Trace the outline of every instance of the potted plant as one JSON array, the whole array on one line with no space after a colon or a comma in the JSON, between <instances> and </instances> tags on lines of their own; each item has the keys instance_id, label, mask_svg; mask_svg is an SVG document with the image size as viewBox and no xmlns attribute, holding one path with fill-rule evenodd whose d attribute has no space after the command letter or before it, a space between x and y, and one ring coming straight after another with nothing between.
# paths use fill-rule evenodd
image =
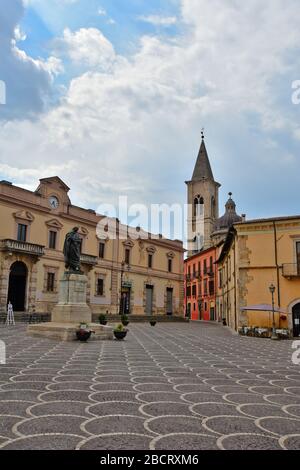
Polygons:
<instances>
[{"instance_id":1,"label":"potted plant","mask_svg":"<svg viewBox=\"0 0 300 470\"><path fill-rule=\"evenodd\" d=\"M126 337L128 330L125 328L124 328L123 324L120 324L116 326L114 330L114 335L117 341L118 340L122 340Z\"/></svg>"},{"instance_id":2,"label":"potted plant","mask_svg":"<svg viewBox=\"0 0 300 470\"><path fill-rule=\"evenodd\" d=\"M102 325L107 325L107 318L105 314L100 314L98 318L99 319L99 323Z\"/></svg>"},{"instance_id":3,"label":"potted plant","mask_svg":"<svg viewBox=\"0 0 300 470\"><path fill-rule=\"evenodd\" d=\"M123 314L121 317L121 321L123 325L124 326L128 326L129 322L128 316Z\"/></svg>"},{"instance_id":4,"label":"potted plant","mask_svg":"<svg viewBox=\"0 0 300 470\"><path fill-rule=\"evenodd\" d=\"M90 338L93 331L89 329L88 325L84 323L81 323L78 330L77 329L76 334L77 340L78 340L82 342L86 342Z\"/></svg>"},{"instance_id":5,"label":"potted plant","mask_svg":"<svg viewBox=\"0 0 300 470\"><path fill-rule=\"evenodd\" d=\"M151 317L150 320L150 325L154 327L155 326L157 322L155 318L153 317Z\"/></svg>"}]
</instances>

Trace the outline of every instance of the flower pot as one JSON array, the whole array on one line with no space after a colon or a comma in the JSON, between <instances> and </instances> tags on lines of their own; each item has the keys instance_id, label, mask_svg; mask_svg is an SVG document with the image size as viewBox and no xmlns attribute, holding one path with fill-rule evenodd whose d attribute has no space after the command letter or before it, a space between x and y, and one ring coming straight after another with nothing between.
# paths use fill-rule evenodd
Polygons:
<instances>
[{"instance_id":1,"label":"flower pot","mask_svg":"<svg viewBox=\"0 0 300 470\"><path fill-rule=\"evenodd\" d=\"M129 322L130 321L123 320L125 321L122 321L123 326L128 326Z\"/></svg>"},{"instance_id":2,"label":"flower pot","mask_svg":"<svg viewBox=\"0 0 300 470\"><path fill-rule=\"evenodd\" d=\"M157 322L155 321L150 321L150 325L154 327L155 326Z\"/></svg>"},{"instance_id":3,"label":"flower pot","mask_svg":"<svg viewBox=\"0 0 300 470\"><path fill-rule=\"evenodd\" d=\"M107 325L108 322L106 320L102 320L99 322L101 325L105 325L103 326Z\"/></svg>"},{"instance_id":4,"label":"flower pot","mask_svg":"<svg viewBox=\"0 0 300 470\"><path fill-rule=\"evenodd\" d=\"M79 330L75 332L78 340L82 342L86 342L91 336L92 331Z\"/></svg>"},{"instance_id":5,"label":"flower pot","mask_svg":"<svg viewBox=\"0 0 300 470\"><path fill-rule=\"evenodd\" d=\"M125 331L114 331L114 335L117 341L118 339L119 341L124 339L125 338L127 334L127 330L123 330Z\"/></svg>"}]
</instances>

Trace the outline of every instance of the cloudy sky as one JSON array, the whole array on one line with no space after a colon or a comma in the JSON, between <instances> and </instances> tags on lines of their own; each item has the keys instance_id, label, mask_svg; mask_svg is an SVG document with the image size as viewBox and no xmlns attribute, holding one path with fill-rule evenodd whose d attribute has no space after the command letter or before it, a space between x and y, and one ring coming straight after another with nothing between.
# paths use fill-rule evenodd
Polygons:
<instances>
[{"instance_id":1,"label":"cloudy sky","mask_svg":"<svg viewBox=\"0 0 300 470\"><path fill-rule=\"evenodd\" d=\"M300 213L300 154L300 106L292 103L292 83L300 78L300 0L122 0L0 0L0 78L7 87L6 105L0 105L0 179L6 179L29 189L35 189L40 177L59 175L71 188L72 203L95 208L102 203L115 202L118 195L128 195L130 203L186 203L186 190L184 181L190 179L199 148L202 126L205 130L207 147L216 180L221 183L221 213L229 191L233 192L240 213L245 212L249 218Z\"/></svg>"}]
</instances>

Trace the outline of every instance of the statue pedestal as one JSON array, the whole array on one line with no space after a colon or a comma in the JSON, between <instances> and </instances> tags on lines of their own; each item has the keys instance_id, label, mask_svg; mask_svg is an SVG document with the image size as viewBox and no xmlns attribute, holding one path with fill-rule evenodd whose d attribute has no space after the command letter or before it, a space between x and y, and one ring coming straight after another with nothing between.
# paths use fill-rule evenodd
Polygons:
<instances>
[{"instance_id":1,"label":"statue pedestal","mask_svg":"<svg viewBox=\"0 0 300 470\"><path fill-rule=\"evenodd\" d=\"M92 317L92 313L86 302L87 283L88 281L86 275L65 273L60 283L59 302L54 309L52 313L52 322L59 323L91 323Z\"/></svg>"},{"instance_id":2,"label":"statue pedestal","mask_svg":"<svg viewBox=\"0 0 300 470\"><path fill-rule=\"evenodd\" d=\"M91 340L113 340L113 328L109 326L104 326L97 324L92 324L92 313L86 301L87 284L88 280L86 276L81 274L65 273L60 282L59 301L52 312L51 323L46 323L31 325L27 326L27 333L32 336L49 338L64 341L72 341L76 339L76 332L79 328L80 323L86 323L89 329L94 332L91 337Z\"/></svg>"}]
</instances>

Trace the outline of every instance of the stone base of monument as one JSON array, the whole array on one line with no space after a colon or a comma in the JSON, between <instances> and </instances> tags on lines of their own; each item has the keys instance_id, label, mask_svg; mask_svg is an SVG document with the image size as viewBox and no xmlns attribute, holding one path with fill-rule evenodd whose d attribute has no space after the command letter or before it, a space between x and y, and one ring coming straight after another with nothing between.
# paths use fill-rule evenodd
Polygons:
<instances>
[{"instance_id":1,"label":"stone base of monument","mask_svg":"<svg viewBox=\"0 0 300 470\"><path fill-rule=\"evenodd\" d=\"M27 329L27 333L31 336L36 337L41 337L63 341L72 341L76 340L76 332L79 328L79 324L69 323L71 324L63 323L58 323L52 322L50 323L45 323L41 324L29 325ZM113 328L108 326L104 326L97 324L89 324L89 329L94 332L91 336L89 340L90 341L109 340L113 340L114 337L113 332Z\"/></svg>"},{"instance_id":2,"label":"stone base of monument","mask_svg":"<svg viewBox=\"0 0 300 470\"><path fill-rule=\"evenodd\" d=\"M76 339L76 333L81 323L87 324L89 329L95 332L91 337L91 340L113 340L113 328L108 326L104 326L92 323L92 312L86 302L87 282L89 281L85 275L66 272L60 282L59 299L58 303L52 312L50 323L31 325L28 326L27 333L32 336L44 337L66 341L71 341Z\"/></svg>"}]
</instances>

